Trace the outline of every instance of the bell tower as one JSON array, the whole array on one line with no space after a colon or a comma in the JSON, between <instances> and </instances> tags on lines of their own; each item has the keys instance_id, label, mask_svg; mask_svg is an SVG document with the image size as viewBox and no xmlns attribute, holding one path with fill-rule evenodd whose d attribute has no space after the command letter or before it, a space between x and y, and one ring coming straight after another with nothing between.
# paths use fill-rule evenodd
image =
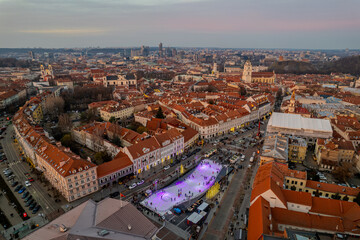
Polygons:
<instances>
[{"instance_id":1,"label":"bell tower","mask_svg":"<svg viewBox=\"0 0 360 240\"><path fill-rule=\"evenodd\" d=\"M290 101L289 107L288 108L288 112L291 113L295 113L295 91L293 91Z\"/></svg>"},{"instance_id":2,"label":"bell tower","mask_svg":"<svg viewBox=\"0 0 360 240\"><path fill-rule=\"evenodd\" d=\"M248 60L247 60L244 66L244 68L242 76L242 80L247 83L251 83L252 81L252 66L250 61Z\"/></svg>"}]
</instances>

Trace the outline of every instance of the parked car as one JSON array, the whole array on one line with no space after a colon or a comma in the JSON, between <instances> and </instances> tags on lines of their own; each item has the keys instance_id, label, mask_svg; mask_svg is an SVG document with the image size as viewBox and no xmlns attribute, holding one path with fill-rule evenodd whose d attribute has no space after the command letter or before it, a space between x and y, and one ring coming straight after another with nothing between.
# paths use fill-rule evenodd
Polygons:
<instances>
[{"instance_id":1,"label":"parked car","mask_svg":"<svg viewBox=\"0 0 360 240\"><path fill-rule=\"evenodd\" d=\"M29 191L28 193L27 191L23 193L22 198L23 199L24 199L29 195Z\"/></svg>"},{"instance_id":2,"label":"parked car","mask_svg":"<svg viewBox=\"0 0 360 240\"><path fill-rule=\"evenodd\" d=\"M40 208L40 205L37 205L33 210L32 212L33 214L37 213Z\"/></svg>"},{"instance_id":3,"label":"parked car","mask_svg":"<svg viewBox=\"0 0 360 240\"><path fill-rule=\"evenodd\" d=\"M132 189L136 187L137 185L138 184L134 183L128 187L130 188L128 189Z\"/></svg>"},{"instance_id":4,"label":"parked car","mask_svg":"<svg viewBox=\"0 0 360 240\"><path fill-rule=\"evenodd\" d=\"M27 188L23 187L17 192L20 194L22 194L26 189Z\"/></svg>"},{"instance_id":5,"label":"parked car","mask_svg":"<svg viewBox=\"0 0 360 240\"><path fill-rule=\"evenodd\" d=\"M32 210L36 207L37 203L34 201L31 205L30 203L29 209Z\"/></svg>"},{"instance_id":6,"label":"parked car","mask_svg":"<svg viewBox=\"0 0 360 240\"><path fill-rule=\"evenodd\" d=\"M17 186L14 190L16 192L18 192L21 188L22 190L23 186L21 184Z\"/></svg>"},{"instance_id":7,"label":"parked car","mask_svg":"<svg viewBox=\"0 0 360 240\"><path fill-rule=\"evenodd\" d=\"M27 187L31 186L31 185L30 181L25 181L25 186Z\"/></svg>"},{"instance_id":8,"label":"parked car","mask_svg":"<svg viewBox=\"0 0 360 240\"><path fill-rule=\"evenodd\" d=\"M25 207L29 207L34 201L34 199L30 199L30 200L26 202Z\"/></svg>"},{"instance_id":9,"label":"parked car","mask_svg":"<svg viewBox=\"0 0 360 240\"><path fill-rule=\"evenodd\" d=\"M30 177L28 179L29 182L34 182L34 179Z\"/></svg>"},{"instance_id":10,"label":"parked car","mask_svg":"<svg viewBox=\"0 0 360 240\"><path fill-rule=\"evenodd\" d=\"M10 185L13 187L14 187L19 184L18 183L17 181L14 182Z\"/></svg>"},{"instance_id":11,"label":"parked car","mask_svg":"<svg viewBox=\"0 0 360 240\"><path fill-rule=\"evenodd\" d=\"M32 199L32 195L30 195L24 199L24 202L28 202Z\"/></svg>"},{"instance_id":12,"label":"parked car","mask_svg":"<svg viewBox=\"0 0 360 240\"><path fill-rule=\"evenodd\" d=\"M12 174L12 175L7 176L8 180L13 180L11 179L15 178L15 175Z\"/></svg>"},{"instance_id":13,"label":"parked car","mask_svg":"<svg viewBox=\"0 0 360 240\"><path fill-rule=\"evenodd\" d=\"M110 198L116 198L120 196L120 194L117 190L116 192L110 194Z\"/></svg>"},{"instance_id":14,"label":"parked car","mask_svg":"<svg viewBox=\"0 0 360 240\"><path fill-rule=\"evenodd\" d=\"M144 183L144 180L142 180L136 183L138 184L136 185L140 185Z\"/></svg>"}]
</instances>

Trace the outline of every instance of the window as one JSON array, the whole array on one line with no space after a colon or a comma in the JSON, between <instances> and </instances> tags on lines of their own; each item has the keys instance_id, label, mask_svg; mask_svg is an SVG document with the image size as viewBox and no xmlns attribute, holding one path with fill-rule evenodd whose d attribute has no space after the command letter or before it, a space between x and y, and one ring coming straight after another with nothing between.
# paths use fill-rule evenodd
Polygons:
<instances>
[{"instance_id":1,"label":"window","mask_svg":"<svg viewBox=\"0 0 360 240\"><path fill-rule=\"evenodd\" d=\"M304 185L303 184L303 182L300 182L300 186Z\"/></svg>"}]
</instances>

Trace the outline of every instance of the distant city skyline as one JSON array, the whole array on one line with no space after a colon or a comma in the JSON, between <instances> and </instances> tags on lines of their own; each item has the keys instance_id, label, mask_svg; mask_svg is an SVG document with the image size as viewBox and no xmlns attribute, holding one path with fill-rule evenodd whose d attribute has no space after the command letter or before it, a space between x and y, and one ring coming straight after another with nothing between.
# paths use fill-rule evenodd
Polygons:
<instances>
[{"instance_id":1,"label":"distant city skyline","mask_svg":"<svg viewBox=\"0 0 360 240\"><path fill-rule=\"evenodd\" d=\"M0 0L0 48L25 47L61 48L90 47L114 47L157 46L161 41L164 46L181 47L255 48L304 49L360 49L360 16L356 13L360 7L360 1L354 0L339 1L335 0L304 0L300 1L292 0L258 0L254 1L244 0L124 0L120 1L110 0L80 0L76 1L66 0L34 0L30 1L20 0Z\"/></svg>"}]
</instances>

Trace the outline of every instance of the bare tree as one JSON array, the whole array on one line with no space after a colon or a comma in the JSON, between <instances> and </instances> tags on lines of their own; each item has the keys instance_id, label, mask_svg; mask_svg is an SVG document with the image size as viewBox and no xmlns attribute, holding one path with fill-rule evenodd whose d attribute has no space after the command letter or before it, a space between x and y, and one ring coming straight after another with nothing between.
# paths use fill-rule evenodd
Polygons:
<instances>
[{"instance_id":1,"label":"bare tree","mask_svg":"<svg viewBox=\"0 0 360 240\"><path fill-rule=\"evenodd\" d=\"M64 113L59 116L59 118L58 125L62 132L68 132L70 131L72 126L72 122L69 115L66 113Z\"/></svg>"},{"instance_id":2,"label":"bare tree","mask_svg":"<svg viewBox=\"0 0 360 240\"><path fill-rule=\"evenodd\" d=\"M338 180L344 182L346 182L349 178L353 177L354 173L354 167L352 163L344 162L332 172L333 176Z\"/></svg>"},{"instance_id":3,"label":"bare tree","mask_svg":"<svg viewBox=\"0 0 360 240\"><path fill-rule=\"evenodd\" d=\"M51 116L53 118L54 118L64 111L64 101L62 97L50 96L48 97L47 97L44 104L45 110L45 112Z\"/></svg>"}]
</instances>

